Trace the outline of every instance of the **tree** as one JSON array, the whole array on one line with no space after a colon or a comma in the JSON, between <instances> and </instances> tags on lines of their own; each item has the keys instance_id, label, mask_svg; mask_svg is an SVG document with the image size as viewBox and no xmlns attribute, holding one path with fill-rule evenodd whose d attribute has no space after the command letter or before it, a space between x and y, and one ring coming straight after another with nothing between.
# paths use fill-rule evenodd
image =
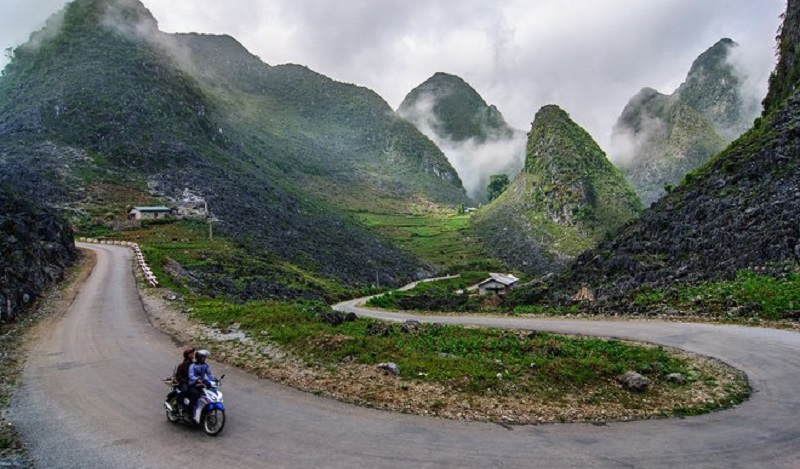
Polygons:
<instances>
[{"instance_id":1,"label":"tree","mask_svg":"<svg viewBox=\"0 0 800 469\"><path fill-rule=\"evenodd\" d=\"M510 182L507 174L497 174L495 175L491 175L490 178L487 191L487 196L489 203L495 199L501 195L506 189Z\"/></svg>"}]
</instances>

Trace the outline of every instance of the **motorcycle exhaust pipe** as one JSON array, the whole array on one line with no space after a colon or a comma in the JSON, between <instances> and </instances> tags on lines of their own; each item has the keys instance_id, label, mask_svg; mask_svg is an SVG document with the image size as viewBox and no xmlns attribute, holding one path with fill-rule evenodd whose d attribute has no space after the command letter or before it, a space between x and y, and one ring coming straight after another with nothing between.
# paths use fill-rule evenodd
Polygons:
<instances>
[{"instance_id":1,"label":"motorcycle exhaust pipe","mask_svg":"<svg viewBox=\"0 0 800 469\"><path fill-rule=\"evenodd\" d=\"M173 412L173 409L168 402L164 402L164 406L167 411Z\"/></svg>"}]
</instances>

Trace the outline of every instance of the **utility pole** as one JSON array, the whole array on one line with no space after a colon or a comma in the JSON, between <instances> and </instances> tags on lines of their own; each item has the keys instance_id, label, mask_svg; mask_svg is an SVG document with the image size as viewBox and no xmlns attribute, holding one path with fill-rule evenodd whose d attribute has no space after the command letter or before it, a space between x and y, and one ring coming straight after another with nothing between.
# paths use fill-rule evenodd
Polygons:
<instances>
[{"instance_id":1,"label":"utility pole","mask_svg":"<svg viewBox=\"0 0 800 469\"><path fill-rule=\"evenodd\" d=\"M213 239L213 221L210 212L208 208L208 202L204 200L205 208L205 214L207 219L208 227L208 236L209 240Z\"/></svg>"}]
</instances>

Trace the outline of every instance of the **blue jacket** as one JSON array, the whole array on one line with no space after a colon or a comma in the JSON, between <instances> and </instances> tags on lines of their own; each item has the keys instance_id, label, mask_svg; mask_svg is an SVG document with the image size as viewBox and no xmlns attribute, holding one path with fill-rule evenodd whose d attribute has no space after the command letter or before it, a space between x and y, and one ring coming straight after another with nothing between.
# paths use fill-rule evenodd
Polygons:
<instances>
[{"instance_id":1,"label":"blue jacket","mask_svg":"<svg viewBox=\"0 0 800 469\"><path fill-rule=\"evenodd\" d=\"M195 385L197 381L202 380L206 378L211 380L215 379L211 372L208 364L206 363L201 364L197 363L193 363L189 368L189 381L190 385Z\"/></svg>"}]
</instances>

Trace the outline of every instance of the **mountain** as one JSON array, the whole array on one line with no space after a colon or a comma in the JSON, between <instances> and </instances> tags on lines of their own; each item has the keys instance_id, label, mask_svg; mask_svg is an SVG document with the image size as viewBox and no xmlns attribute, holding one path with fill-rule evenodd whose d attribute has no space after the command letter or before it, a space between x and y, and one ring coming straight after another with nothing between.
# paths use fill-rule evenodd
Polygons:
<instances>
[{"instance_id":1,"label":"mountain","mask_svg":"<svg viewBox=\"0 0 800 469\"><path fill-rule=\"evenodd\" d=\"M415 123L424 122L429 123L438 136L458 142L473 139L481 143L491 138L510 138L515 132L505 121L499 110L493 105L487 104L477 91L461 78L454 75L438 72L409 93L400 105L397 112Z\"/></svg>"},{"instance_id":2,"label":"mountain","mask_svg":"<svg viewBox=\"0 0 800 469\"><path fill-rule=\"evenodd\" d=\"M719 41L694 61L686 79L672 95L664 95L646 87L629 101L614 127L612 138L612 157L630 182L647 206L664 194L666 189L679 183L686 173L704 164L715 154L750 127L759 110L757 99L749 97L743 90L744 73L730 60L739 44L727 38Z\"/></svg>"},{"instance_id":3,"label":"mountain","mask_svg":"<svg viewBox=\"0 0 800 469\"><path fill-rule=\"evenodd\" d=\"M474 217L473 228L493 254L510 265L530 273L539 274L560 270L584 250L592 246L610 232L636 216L641 207L635 194L590 135L556 105L544 106L536 115L528 139L525 167L501 196Z\"/></svg>"},{"instance_id":4,"label":"mountain","mask_svg":"<svg viewBox=\"0 0 800 469\"><path fill-rule=\"evenodd\" d=\"M657 202L638 219L626 225L611 238L581 255L562 277L543 288L531 288L519 294L522 302L552 301L562 303L584 284L595 291L601 305L632 305L637 292L728 280L744 271L755 270L762 274L780 278L797 271L800 260L800 234L797 223L800 212L800 150L796 138L800 113L800 63L796 62L800 37L800 1L788 1L788 8L779 38L780 60L772 79L762 115L751 129L701 168L687 175L683 183Z\"/></svg>"},{"instance_id":5,"label":"mountain","mask_svg":"<svg viewBox=\"0 0 800 469\"><path fill-rule=\"evenodd\" d=\"M384 100L366 88L340 83L298 65L268 66L228 36L172 35L158 31L156 20L138 0L75 0L16 51L0 79L0 180L15 187L27 197L66 209L79 224L95 215L124 217L125 213L109 214L102 195L110 188L118 194L147 193L167 202L178 200L186 189L204 198L219 223L217 232L231 237L256 252L267 254L302 269L352 285L372 284L377 274L383 284L400 282L425 272L427 266L364 227L342 208L378 206L386 210L402 210L405 204L419 200L451 206L468 201L459 177L435 144L394 113Z\"/></svg>"},{"instance_id":6,"label":"mountain","mask_svg":"<svg viewBox=\"0 0 800 469\"><path fill-rule=\"evenodd\" d=\"M521 169L524 162L525 133L509 126L499 110L493 105L489 105L474 88L458 76L439 72L411 91L399 106L397 113L412 123L442 149L462 179L470 197L478 201L485 202L488 183L491 174L505 174L513 178Z\"/></svg>"}]
</instances>

